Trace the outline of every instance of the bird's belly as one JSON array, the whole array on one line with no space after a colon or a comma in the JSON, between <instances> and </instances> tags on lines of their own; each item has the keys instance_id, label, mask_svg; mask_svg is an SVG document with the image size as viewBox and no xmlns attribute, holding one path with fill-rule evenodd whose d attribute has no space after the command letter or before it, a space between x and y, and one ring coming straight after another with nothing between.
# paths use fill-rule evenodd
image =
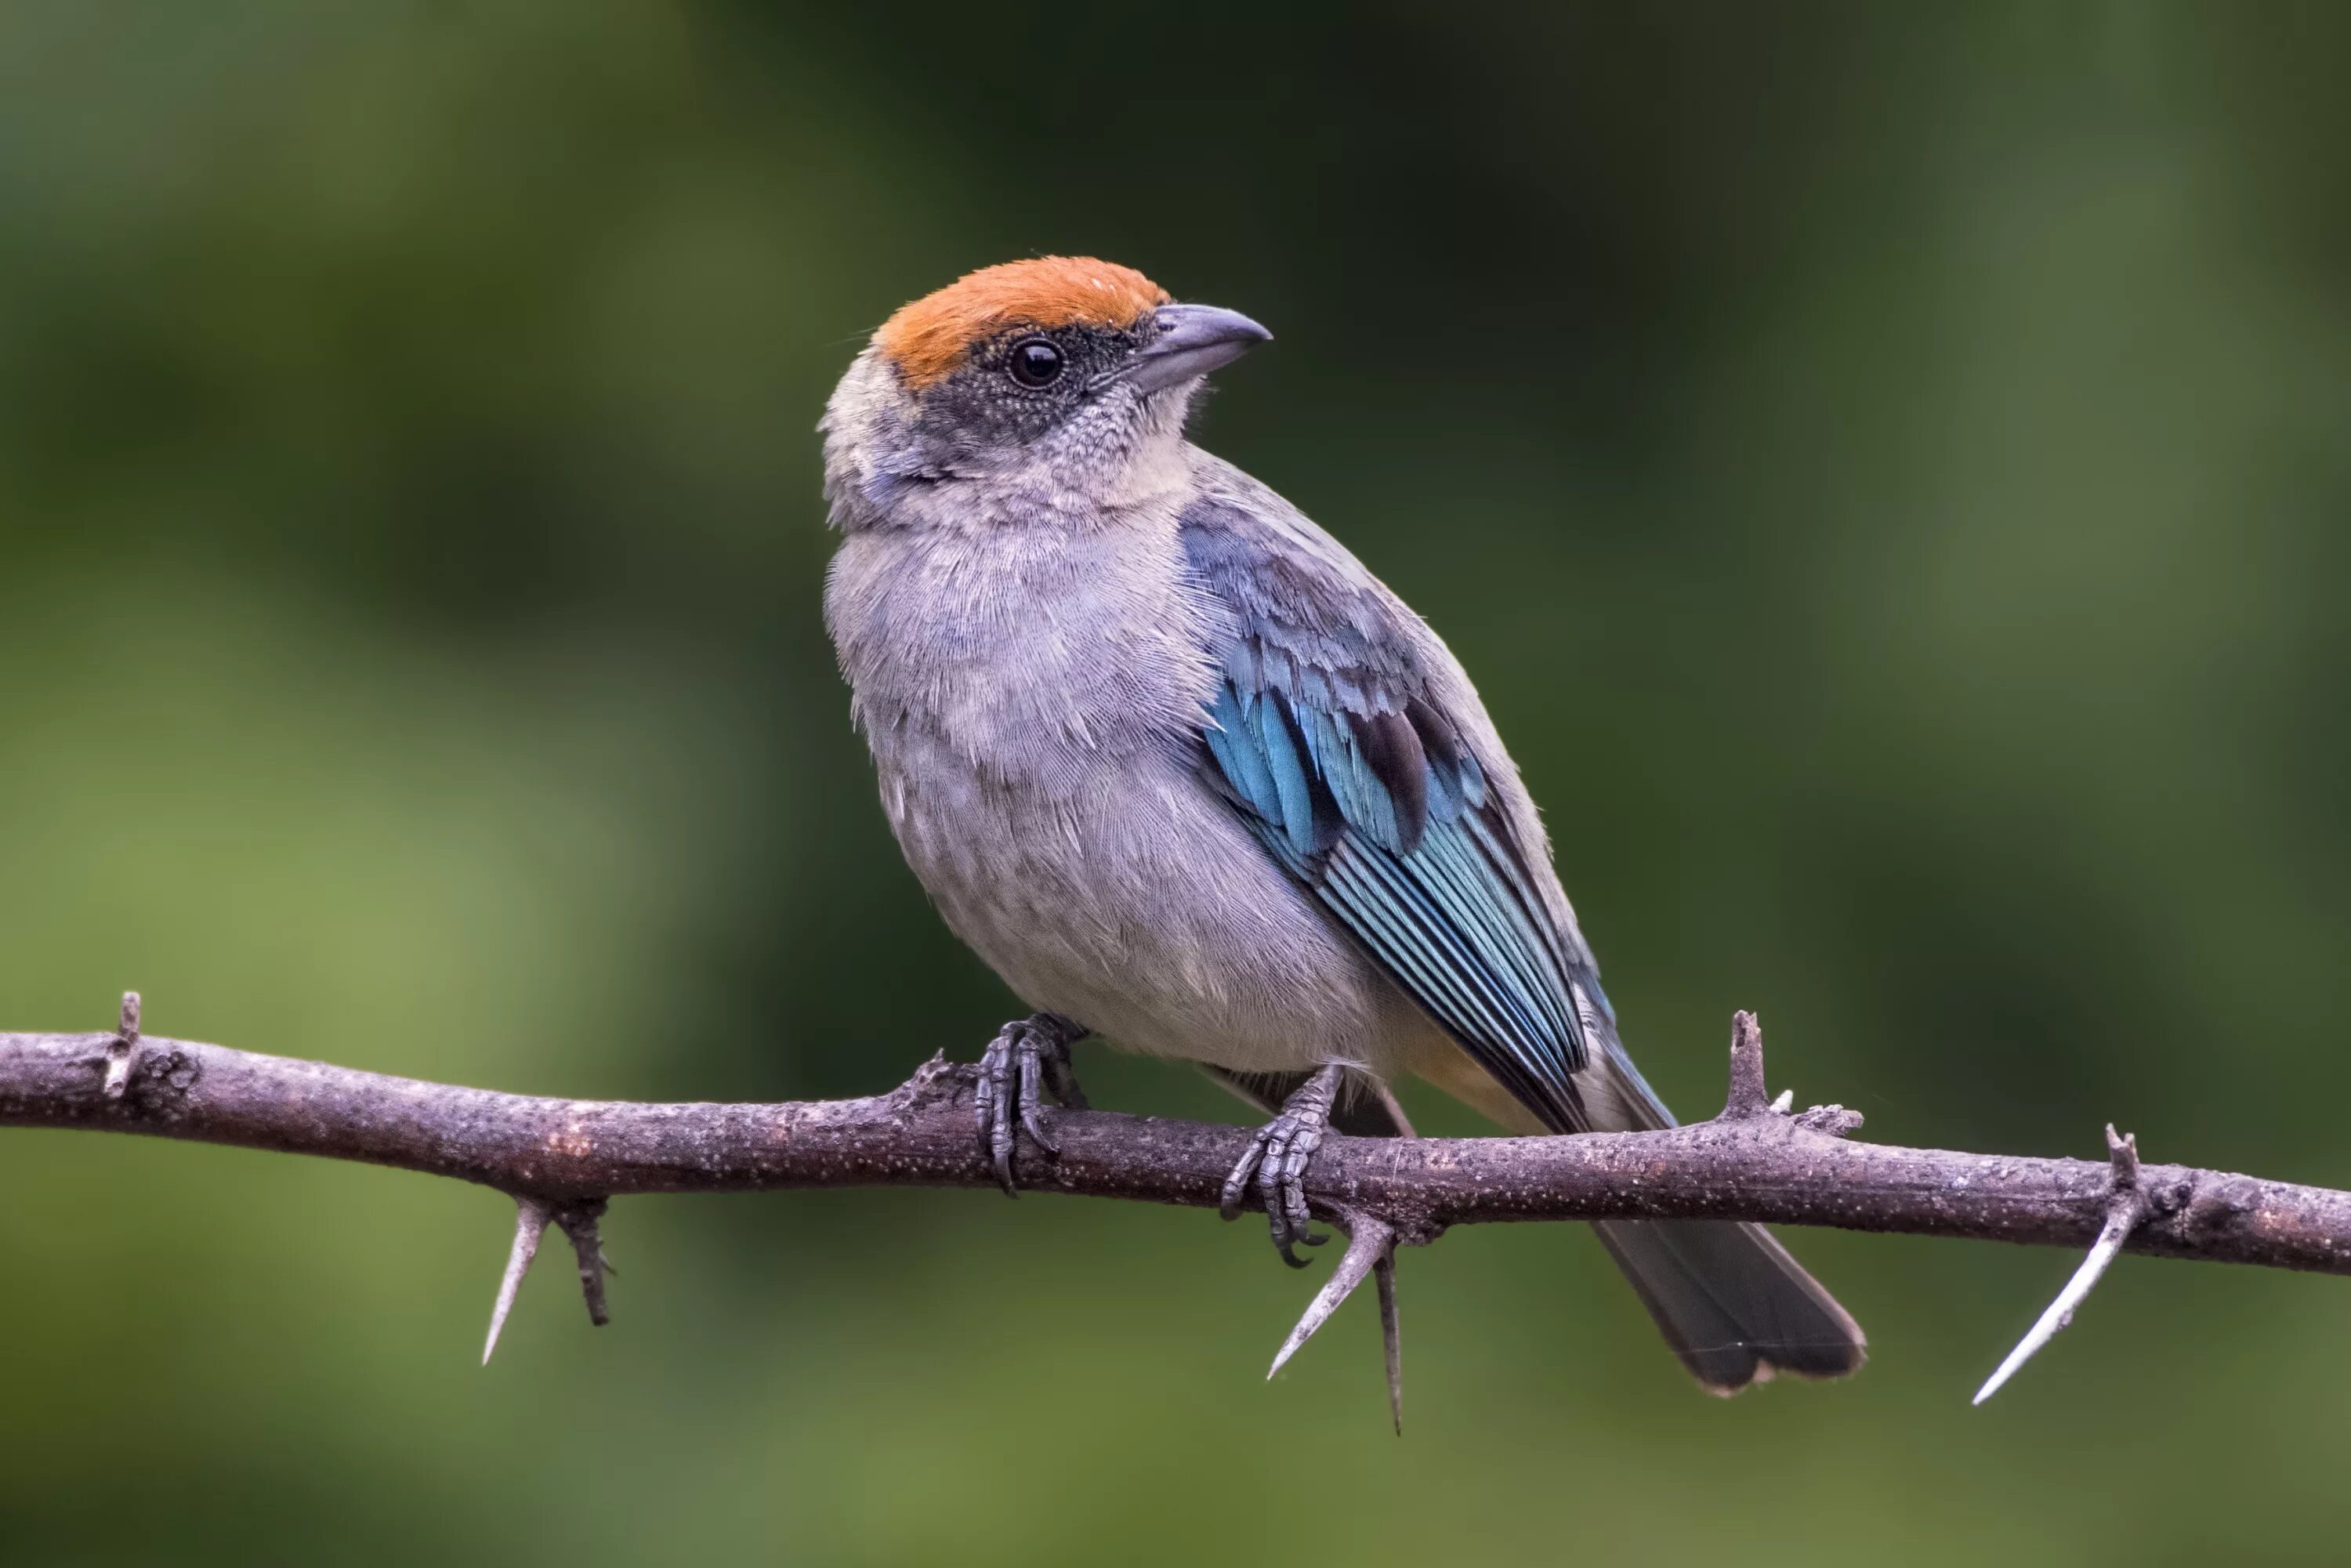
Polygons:
<instances>
[{"instance_id":1,"label":"bird's belly","mask_svg":"<svg viewBox=\"0 0 2351 1568\"><path fill-rule=\"evenodd\" d=\"M936 749L883 768L883 800L906 857L952 928L1031 1006L1061 1013L1133 1050L1251 1071L1292 1071L1339 1059L1385 1068L1418 1041L1430 1027L1407 999L1343 937L1311 899L1282 873L1202 781L1176 758L1123 759L1066 792L1008 789Z\"/></svg>"}]
</instances>

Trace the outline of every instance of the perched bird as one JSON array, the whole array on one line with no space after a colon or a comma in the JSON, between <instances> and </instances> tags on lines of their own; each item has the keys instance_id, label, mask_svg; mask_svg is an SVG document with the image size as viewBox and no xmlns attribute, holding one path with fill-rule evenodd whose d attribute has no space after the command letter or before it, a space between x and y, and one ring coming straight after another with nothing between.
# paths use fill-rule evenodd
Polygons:
<instances>
[{"instance_id":1,"label":"perched bird","mask_svg":"<svg viewBox=\"0 0 2351 1568\"><path fill-rule=\"evenodd\" d=\"M1236 311L1177 301L1133 268L1059 256L987 267L895 312L852 362L823 415L826 497L841 539L825 590L826 615L898 843L948 925L1038 1013L1005 1026L984 1059L977 1131L1008 1191L1019 1135L1051 1151L1038 1111L1046 1093L1079 1104L1067 1048L1097 1031L1131 1051L1194 1061L1279 1113L1227 1189L1236 1202L1255 1182L1283 1256L1308 1236L1301 1177L1323 1131L1406 1132L1384 1082L1416 1073L1517 1133L1664 1128L1674 1120L1627 1057L1530 797L1468 676L1437 634L1332 538L1266 486L1185 440L1186 412L1204 377L1271 335ZM1865 1342L1855 1322L1759 1226L1724 1222L1608 1222L1594 1227L1685 1364L1707 1388L1728 1394L1778 1372L1835 1376L1860 1366Z\"/></svg>"}]
</instances>

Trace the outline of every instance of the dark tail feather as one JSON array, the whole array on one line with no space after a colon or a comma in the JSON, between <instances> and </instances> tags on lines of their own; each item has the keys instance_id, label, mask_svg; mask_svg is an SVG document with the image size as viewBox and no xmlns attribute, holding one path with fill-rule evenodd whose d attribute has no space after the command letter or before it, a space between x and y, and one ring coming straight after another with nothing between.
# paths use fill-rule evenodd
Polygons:
<instances>
[{"instance_id":1,"label":"dark tail feather","mask_svg":"<svg viewBox=\"0 0 2351 1568\"><path fill-rule=\"evenodd\" d=\"M1808 1377L1835 1377L1856 1372L1865 1360L1865 1337L1856 1322L1762 1226L1731 1221L1608 1221L1593 1226L1685 1366L1710 1392L1727 1396L1782 1372ZM1672 1127L1675 1119L1612 1035L1593 1082L1609 1092L1594 1099L1595 1122L1605 1128L1636 1130Z\"/></svg>"},{"instance_id":2,"label":"dark tail feather","mask_svg":"<svg viewBox=\"0 0 2351 1568\"><path fill-rule=\"evenodd\" d=\"M1865 1359L1865 1337L1852 1317L1761 1226L1728 1221L1608 1221L1593 1226L1685 1366L1708 1391L1728 1396L1781 1372L1810 1377L1834 1377L1855 1372Z\"/></svg>"}]
</instances>

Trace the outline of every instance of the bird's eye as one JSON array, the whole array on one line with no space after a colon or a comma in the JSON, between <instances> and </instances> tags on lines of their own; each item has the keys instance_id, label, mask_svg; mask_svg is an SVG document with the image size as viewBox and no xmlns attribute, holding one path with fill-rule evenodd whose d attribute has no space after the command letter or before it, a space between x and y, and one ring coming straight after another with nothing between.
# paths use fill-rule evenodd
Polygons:
<instances>
[{"instance_id":1,"label":"bird's eye","mask_svg":"<svg viewBox=\"0 0 2351 1568\"><path fill-rule=\"evenodd\" d=\"M1024 340L1014 345L1010 352L1008 367L1009 375L1020 386L1033 390L1047 388L1060 378L1065 367L1065 359L1061 350L1049 340L1038 337Z\"/></svg>"}]
</instances>

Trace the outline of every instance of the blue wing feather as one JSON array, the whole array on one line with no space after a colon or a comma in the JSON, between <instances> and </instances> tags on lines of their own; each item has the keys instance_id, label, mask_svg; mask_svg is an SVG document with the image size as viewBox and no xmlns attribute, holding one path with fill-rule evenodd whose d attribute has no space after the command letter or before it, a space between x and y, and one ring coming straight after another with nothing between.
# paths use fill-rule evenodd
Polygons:
<instances>
[{"instance_id":1,"label":"blue wing feather","mask_svg":"<svg viewBox=\"0 0 2351 1568\"><path fill-rule=\"evenodd\" d=\"M1583 1124L1573 1075L1587 1067L1594 1045L1614 1045L1608 1028L1583 1016L1577 992L1600 997L1589 960L1550 916L1515 834L1458 729L1438 708L1417 651L1392 620L1393 600L1336 572L1324 577L1268 548L1260 518L1210 500L1186 516L1185 544L1197 579L1232 614L1231 634L1218 652L1222 676L1205 723L1207 762L1227 798L1278 862L1303 884L1426 1011L1547 1124L1564 1129Z\"/></svg>"}]
</instances>

